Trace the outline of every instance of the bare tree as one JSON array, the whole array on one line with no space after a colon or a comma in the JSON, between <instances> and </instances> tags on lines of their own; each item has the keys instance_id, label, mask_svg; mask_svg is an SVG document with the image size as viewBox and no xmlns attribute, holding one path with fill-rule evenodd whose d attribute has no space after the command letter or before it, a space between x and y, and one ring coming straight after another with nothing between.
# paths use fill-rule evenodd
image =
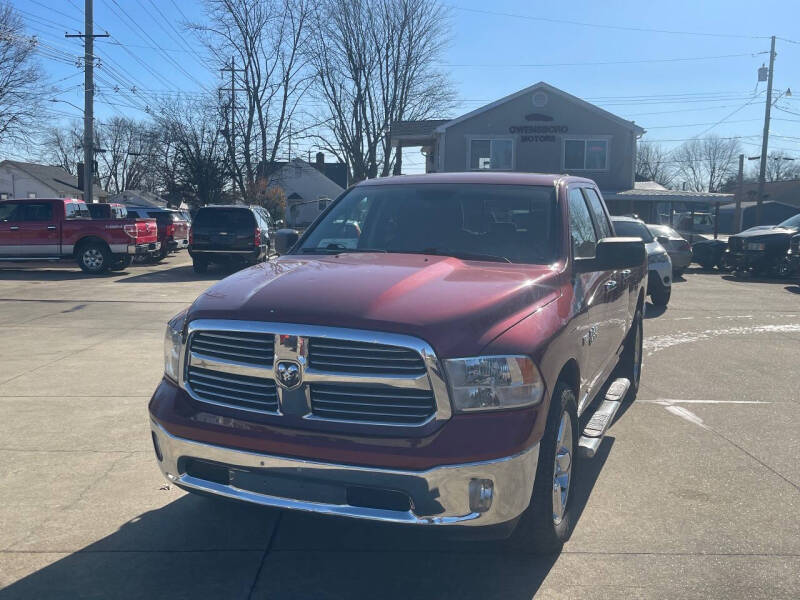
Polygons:
<instances>
[{"instance_id":1,"label":"bare tree","mask_svg":"<svg viewBox=\"0 0 800 600\"><path fill-rule=\"evenodd\" d=\"M224 187L229 174L225 140L222 134L222 120L216 106L203 100L193 101L180 99L163 105L157 113L156 122L163 134L158 166L165 191L174 202L184 200L189 203L202 205L222 202L225 198Z\"/></svg>"},{"instance_id":2,"label":"bare tree","mask_svg":"<svg viewBox=\"0 0 800 600\"><path fill-rule=\"evenodd\" d=\"M766 181L780 181L796 179L800 179L800 164L797 159L787 156L786 153L774 151L768 154L767 162L767 166L765 174ZM757 180L758 176L758 171L756 170L753 177Z\"/></svg>"},{"instance_id":3,"label":"bare tree","mask_svg":"<svg viewBox=\"0 0 800 600\"><path fill-rule=\"evenodd\" d=\"M43 74L35 59L36 39L25 36L22 19L10 4L1 3L0 8L0 143L29 141L34 133L35 126L41 118L41 101L45 91L42 87Z\"/></svg>"},{"instance_id":4,"label":"bare tree","mask_svg":"<svg viewBox=\"0 0 800 600\"><path fill-rule=\"evenodd\" d=\"M316 79L315 92L326 108L323 117L327 131L320 136L321 145L348 163L353 181L390 174L394 160L388 134L391 125L397 121L429 118L450 107L454 97L452 87L443 72L437 66L448 40L447 29L448 18L444 8L433 0L322 0L316 21L318 32L315 36L313 63Z\"/></svg>"},{"instance_id":5,"label":"bare tree","mask_svg":"<svg viewBox=\"0 0 800 600\"><path fill-rule=\"evenodd\" d=\"M715 135L710 135L703 138L690 140L677 148L673 154L673 159L676 164L676 176L679 180L684 181L690 190L716 192L721 190L726 182L736 172L738 156L740 149L738 141L734 139L725 139Z\"/></svg>"},{"instance_id":6,"label":"bare tree","mask_svg":"<svg viewBox=\"0 0 800 600\"><path fill-rule=\"evenodd\" d=\"M233 94L230 90L231 70L222 71L226 77L220 90L220 111L229 117L222 129L226 141L237 187L242 197L255 187L257 179L268 177L282 148L292 134L290 125L299 103L311 82L311 77L307 67L307 47L311 33L310 21L315 0L205 0L209 24L190 24L191 28L200 34L220 69L233 69Z\"/></svg>"},{"instance_id":7,"label":"bare tree","mask_svg":"<svg viewBox=\"0 0 800 600\"><path fill-rule=\"evenodd\" d=\"M674 179L674 173L670 153L661 146L651 142L643 142L638 145L636 157L636 178L643 181L654 181L668 188L671 186Z\"/></svg>"},{"instance_id":8,"label":"bare tree","mask_svg":"<svg viewBox=\"0 0 800 600\"><path fill-rule=\"evenodd\" d=\"M41 139L41 145L42 151L39 159L46 163L58 166L74 176L78 176L78 163L83 161L82 142L82 126L76 121L67 126L61 127L51 127L44 132Z\"/></svg>"},{"instance_id":9,"label":"bare tree","mask_svg":"<svg viewBox=\"0 0 800 600\"><path fill-rule=\"evenodd\" d=\"M155 182L149 175L152 171L158 138L150 123L139 121L124 117L113 117L109 122L97 124L97 141L103 151L97 154L98 168L101 185L110 192L116 193L132 189L151 189Z\"/></svg>"}]
</instances>

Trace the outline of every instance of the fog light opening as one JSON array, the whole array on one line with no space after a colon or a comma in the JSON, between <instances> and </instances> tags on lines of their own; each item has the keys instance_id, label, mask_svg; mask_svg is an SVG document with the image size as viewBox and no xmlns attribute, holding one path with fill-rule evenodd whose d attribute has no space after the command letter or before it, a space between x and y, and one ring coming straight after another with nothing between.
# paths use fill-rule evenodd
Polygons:
<instances>
[{"instance_id":1,"label":"fog light opening","mask_svg":"<svg viewBox=\"0 0 800 600\"><path fill-rule=\"evenodd\" d=\"M483 513L490 509L493 499L493 481L489 479L472 479L469 483L469 504L471 512Z\"/></svg>"},{"instance_id":2,"label":"fog light opening","mask_svg":"<svg viewBox=\"0 0 800 600\"><path fill-rule=\"evenodd\" d=\"M154 449L156 456L159 462L163 462L163 457L158 440L155 432L151 430L151 435Z\"/></svg>"}]
</instances>

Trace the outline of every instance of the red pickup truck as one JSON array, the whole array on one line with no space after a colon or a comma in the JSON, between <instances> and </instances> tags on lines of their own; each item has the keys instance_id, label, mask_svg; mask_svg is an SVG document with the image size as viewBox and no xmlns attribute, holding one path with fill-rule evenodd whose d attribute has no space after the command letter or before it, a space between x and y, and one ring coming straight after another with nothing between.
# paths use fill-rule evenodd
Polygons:
<instances>
[{"instance_id":1,"label":"red pickup truck","mask_svg":"<svg viewBox=\"0 0 800 600\"><path fill-rule=\"evenodd\" d=\"M160 248L155 219L92 219L86 204L79 199L18 199L0 202L0 261L40 261L75 260L85 273L99 274L109 270L123 269L130 265L133 256L157 252Z\"/></svg>"},{"instance_id":2,"label":"red pickup truck","mask_svg":"<svg viewBox=\"0 0 800 600\"><path fill-rule=\"evenodd\" d=\"M591 180L566 176L511 173L452 173L367 180L349 189L300 237L290 229L276 233L277 260L250 267L216 284L168 323L165 340L165 375L149 403L155 455L167 480L183 489L281 508L418 526L483 526L483 533L507 535L514 546L553 552L568 538L580 510L572 490L582 471L579 457L593 457L624 398L632 399L639 385L647 261L641 239L617 237L599 191Z\"/></svg>"}]
</instances>

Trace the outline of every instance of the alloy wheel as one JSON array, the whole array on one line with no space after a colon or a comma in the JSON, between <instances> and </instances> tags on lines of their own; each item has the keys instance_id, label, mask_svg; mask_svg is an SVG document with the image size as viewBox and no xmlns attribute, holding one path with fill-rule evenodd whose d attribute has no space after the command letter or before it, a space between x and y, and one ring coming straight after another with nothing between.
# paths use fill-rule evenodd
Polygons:
<instances>
[{"instance_id":1,"label":"alloy wheel","mask_svg":"<svg viewBox=\"0 0 800 600\"><path fill-rule=\"evenodd\" d=\"M102 252L96 248L88 248L83 253L83 261L87 268L93 271L97 271L101 269L104 261L104 258Z\"/></svg>"},{"instance_id":2,"label":"alloy wheel","mask_svg":"<svg viewBox=\"0 0 800 600\"><path fill-rule=\"evenodd\" d=\"M565 411L562 414L557 434L553 481L552 498L553 511L552 518L555 525L560 524L564 517L570 489L573 454L573 438L571 418L569 412Z\"/></svg>"}]
</instances>

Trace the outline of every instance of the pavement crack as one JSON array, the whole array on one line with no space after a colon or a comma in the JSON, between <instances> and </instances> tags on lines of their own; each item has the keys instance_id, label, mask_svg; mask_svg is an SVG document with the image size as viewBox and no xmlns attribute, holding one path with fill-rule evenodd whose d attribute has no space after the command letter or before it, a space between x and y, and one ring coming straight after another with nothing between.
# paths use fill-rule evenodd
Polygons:
<instances>
[{"instance_id":1,"label":"pavement crack","mask_svg":"<svg viewBox=\"0 0 800 600\"><path fill-rule=\"evenodd\" d=\"M267 544L263 554L248 595L248 600L252 599L267 558L271 550L281 522L283 512L279 512Z\"/></svg>"}]
</instances>

